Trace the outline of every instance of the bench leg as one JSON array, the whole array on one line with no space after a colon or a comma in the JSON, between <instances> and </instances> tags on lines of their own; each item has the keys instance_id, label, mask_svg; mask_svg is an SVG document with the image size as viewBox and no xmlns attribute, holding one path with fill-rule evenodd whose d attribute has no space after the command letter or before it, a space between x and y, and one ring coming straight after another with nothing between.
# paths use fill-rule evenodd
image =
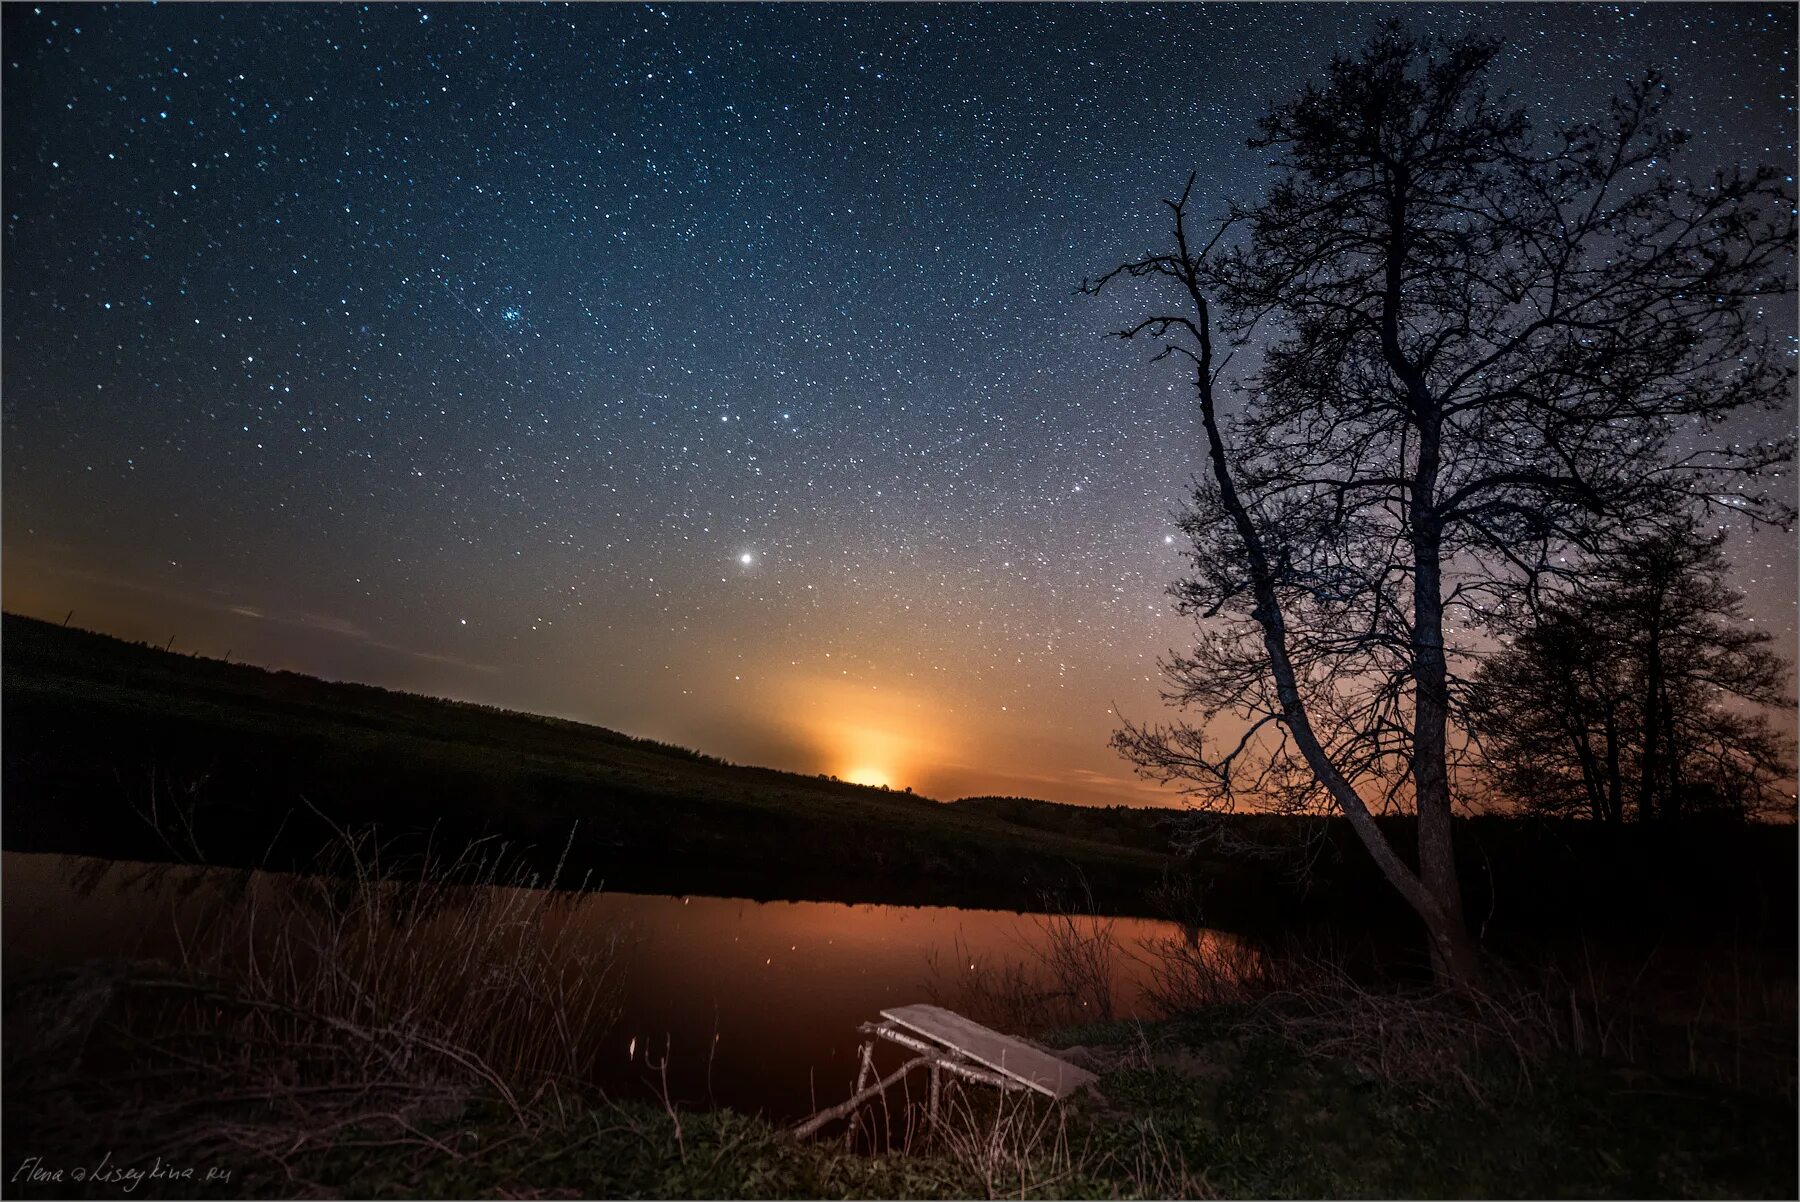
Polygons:
<instances>
[{"instance_id":1,"label":"bench leg","mask_svg":"<svg viewBox=\"0 0 1800 1202\"><path fill-rule=\"evenodd\" d=\"M853 1097L863 1092L867 1081L873 1073L872 1059L873 1055L874 1041L870 1039L861 1046L859 1056L860 1061L859 1070ZM858 1119L853 1111L846 1126L844 1137L844 1145L847 1150L852 1147Z\"/></svg>"}]
</instances>

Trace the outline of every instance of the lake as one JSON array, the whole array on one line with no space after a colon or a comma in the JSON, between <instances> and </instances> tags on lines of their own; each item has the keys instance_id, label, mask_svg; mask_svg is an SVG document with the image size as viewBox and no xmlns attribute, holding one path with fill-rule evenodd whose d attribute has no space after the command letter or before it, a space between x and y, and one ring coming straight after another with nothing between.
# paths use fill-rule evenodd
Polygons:
<instances>
[{"instance_id":1,"label":"lake","mask_svg":"<svg viewBox=\"0 0 1800 1202\"><path fill-rule=\"evenodd\" d=\"M728 1106L786 1120L845 1098L855 1077L860 1024L893 1006L930 1000L997 1024L996 1004L1027 999L1061 1021L1148 1016L1149 967L1141 950L1162 941L1230 938L1146 919L1043 916L991 910L661 896L607 892L566 897L556 911L560 947L599 947L617 941L617 1019L598 1041L586 1075L613 1096L641 1095L662 1088L657 1065L667 1051L669 1093L685 1107ZM101 958L172 958L206 911L242 891L247 874L7 852L3 857L5 968L10 977L32 966ZM1104 985L1070 995L1045 960L1072 939L1102 950ZM252 890L278 882L276 874L251 873Z\"/></svg>"}]
</instances>

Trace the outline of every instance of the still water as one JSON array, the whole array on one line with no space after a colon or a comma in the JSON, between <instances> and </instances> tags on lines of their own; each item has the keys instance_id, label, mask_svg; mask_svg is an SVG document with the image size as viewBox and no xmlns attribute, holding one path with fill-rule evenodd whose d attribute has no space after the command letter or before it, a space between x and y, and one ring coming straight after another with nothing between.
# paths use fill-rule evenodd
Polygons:
<instances>
[{"instance_id":1,"label":"still water","mask_svg":"<svg viewBox=\"0 0 1800 1202\"><path fill-rule=\"evenodd\" d=\"M892 1006L928 1000L970 1012L981 1009L983 985L1021 971L1053 993L1057 978L1043 966L1051 923L1042 916L990 910L595 893L574 898L557 913L565 947L617 942L617 1021L604 1033L590 1076L613 1096L639 1094L661 1087L656 1064L668 1053L668 1090L686 1106L726 1105L788 1119L843 1099L855 1077L858 1025ZM4 968L10 976L30 966L106 957L171 957L216 876L219 882L244 877L205 869L157 870L62 856L4 853ZM1148 1014L1146 949L1185 934L1172 924L1140 919L1069 919L1082 933L1106 935L1108 991L1114 1018ZM1065 1018L1097 1017L1105 1002L1058 998Z\"/></svg>"}]
</instances>

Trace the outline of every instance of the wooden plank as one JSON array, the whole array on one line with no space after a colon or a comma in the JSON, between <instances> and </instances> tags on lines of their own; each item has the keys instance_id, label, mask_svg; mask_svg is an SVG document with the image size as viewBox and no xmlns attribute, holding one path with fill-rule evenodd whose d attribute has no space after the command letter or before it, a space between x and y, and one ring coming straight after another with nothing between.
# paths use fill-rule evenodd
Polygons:
<instances>
[{"instance_id":1,"label":"wooden plank","mask_svg":"<svg viewBox=\"0 0 1800 1202\"><path fill-rule=\"evenodd\" d=\"M889 1041L929 1058L934 1065L949 1071L963 1079L1009 1091L1032 1088L1015 1079L998 1074L960 1054L944 1048L940 1042L899 1029L895 1025L885 1022L880 1024L864 1024L863 1030L872 1031L881 1039Z\"/></svg>"},{"instance_id":2,"label":"wooden plank","mask_svg":"<svg viewBox=\"0 0 1800 1202\"><path fill-rule=\"evenodd\" d=\"M983 1065L1052 1098L1063 1099L1096 1079L1096 1075L1013 1038L995 1031L944 1008L926 1004L916 1004L880 1011L884 1019L938 1042Z\"/></svg>"}]
</instances>

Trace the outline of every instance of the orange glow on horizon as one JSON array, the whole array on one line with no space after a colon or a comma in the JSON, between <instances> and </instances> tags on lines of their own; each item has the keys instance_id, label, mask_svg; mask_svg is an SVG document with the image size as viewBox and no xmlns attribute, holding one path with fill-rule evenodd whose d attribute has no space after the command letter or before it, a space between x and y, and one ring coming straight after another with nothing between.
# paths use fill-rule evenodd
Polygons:
<instances>
[{"instance_id":1,"label":"orange glow on horizon","mask_svg":"<svg viewBox=\"0 0 1800 1202\"><path fill-rule=\"evenodd\" d=\"M820 723L813 727L812 734L823 744L828 757L845 766L836 772L840 779L863 786L898 788L897 780L905 772L916 773L930 768L936 751L936 740L921 731L916 715L910 725L902 724L893 714L871 715L864 714L852 719Z\"/></svg>"},{"instance_id":2,"label":"orange glow on horizon","mask_svg":"<svg viewBox=\"0 0 1800 1202\"><path fill-rule=\"evenodd\" d=\"M960 755L963 744L939 701L922 693L900 688L877 689L844 680L797 674L784 678L776 692L789 700L781 709L788 717L788 730L808 749L816 771L830 773L847 782L872 787L923 789L947 760Z\"/></svg>"},{"instance_id":3,"label":"orange glow on horizon","mask_svg":"<svg viewBox=\"0 0 1800 1202\"><path fill-rule=\"evenodd\" d=\"M822 675L815 671L771 670L764 711L781 744L789 749L784 766L809 774L821 774L866 787L912 790L918 795L943 800L982 795L1026 796L1090 805L1179 803L1120 767L1110 772L1092 770L1078 760L1070 765L1066 739L1031 730L1015 715L982 708L951 688L892 683Z\"/></svg>"}]
</instances>

